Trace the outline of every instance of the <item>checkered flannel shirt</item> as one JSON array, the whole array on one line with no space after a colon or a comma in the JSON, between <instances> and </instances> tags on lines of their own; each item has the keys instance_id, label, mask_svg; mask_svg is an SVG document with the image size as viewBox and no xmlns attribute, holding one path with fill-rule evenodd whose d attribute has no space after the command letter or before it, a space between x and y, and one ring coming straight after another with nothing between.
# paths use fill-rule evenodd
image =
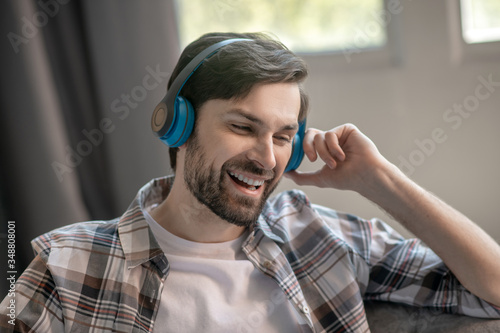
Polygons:
<instances>
[{"instance_id":1,"label":"checkered flannel shirt","mask_svg":"<svg viewBox=\"0 0 500 333\"><path fill-rule=\"evenodd\" d=\"M500 310L474 296L464 288L436 255L417 239L406 240L378 219L366 220L312 204L301 191L288 191L269 200L242 248L254 266L275 281L306 323L300 329L304 332L369 332L363 300L381 300L428 307L450 313L456 313L479 317L500 318ZM152 332L160 301L163 286L169 271L169 264L143 216L143 209L161 201L168 195L173 178L162 178L154 180L141 189L130 207L121 218L109 221L78 223L54 230L35 239L32 244L37 257L17 280L15 301L16 307L15 327L9 323L7 307L10 300L7 296L1 305L0 331L41 332Z\"/></svg>"}]
</instances>

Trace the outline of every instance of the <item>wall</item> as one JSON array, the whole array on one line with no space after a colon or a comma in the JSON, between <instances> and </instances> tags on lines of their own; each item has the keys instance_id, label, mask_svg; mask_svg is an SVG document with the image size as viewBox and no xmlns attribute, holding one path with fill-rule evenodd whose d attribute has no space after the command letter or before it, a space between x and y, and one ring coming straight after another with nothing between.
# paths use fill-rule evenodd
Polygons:
<instances>
[{"instance_id":1,"label":"wall","mask_svg":"<svg viewBox=\"0 0 500 333\"><path fill-rule=\"evenodd\" d=\"M393 14L378 23L382 25L388 24L390 44L386 49L347 56L343 53L325 55L303 55L311 68L307 88L312 100L312 112L308 120L309 126L327 129L346 122L353 122L376 143L379 149L389 160L398 165L415 181L459 210L476 222L500 242L500 204L497 192L500 184L499 167L500 151L497 147L500 142L500 66L500 45L496 44L466 46L461 42L458 14L458 1L409 1L402 1ZM377 217L382 218L406 236L411 235L380 209L355 193L303 187L313 202L368 218ZM297 187L286 178L280 186L280 190ZM307 171L315 167L306 161L300 168ZM485 86L484 80L497 82ZM462 114L455 111L461 104ZM362 24L360 32L367 27Z\"/></svg>"}]
</instances>

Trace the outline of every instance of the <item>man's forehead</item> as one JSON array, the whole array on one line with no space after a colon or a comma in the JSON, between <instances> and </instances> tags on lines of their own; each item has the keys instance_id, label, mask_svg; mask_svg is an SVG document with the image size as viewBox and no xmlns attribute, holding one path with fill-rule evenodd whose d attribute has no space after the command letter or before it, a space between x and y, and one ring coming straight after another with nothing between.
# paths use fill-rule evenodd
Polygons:
<instances>
[{"instance_id":1,"label":"man's forehead","mask_svg":"<svg viewBox=\"0 0 500 333\"><path fill-rule=\"evenodd\" d=\"M297 118L300 111L301 101L301 97L299 87L297 83L262 83L253 86L250 91L245 97L231 100L232 103L235 109L241 108L244 111L251 111L249 115L256 115L258 113L264 113L272 116L273 113L279 113L279 117L290 118Z\"/></svg>"}]
</instances>

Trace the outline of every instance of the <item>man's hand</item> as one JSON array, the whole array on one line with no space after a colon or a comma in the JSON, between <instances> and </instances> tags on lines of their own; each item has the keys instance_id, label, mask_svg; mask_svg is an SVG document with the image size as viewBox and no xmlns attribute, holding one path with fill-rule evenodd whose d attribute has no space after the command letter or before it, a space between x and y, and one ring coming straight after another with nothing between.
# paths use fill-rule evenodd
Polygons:
<instances>
[{"instance_id":1,"label":"man's hand","mask_svg":"<svg viewBox=\"0 0 500 333\"><path fill-rule=\"evenodd\" d=\"M480 228L465 216L413 182L396 167L382 156L372 141L351 124L345 124L326 132L310 128L306 133L303 145L305 153L312 162L319 156L326 164L320 169L312 173L292 172L284 174L300 185L310 185L356 191L388 212L399 222L434 250L468 290L496 306L500 306L500 246Z\"/></svg>"},{"instance_id":2,"label":"man's hand","mask_svg":"<svg viewBox=\"0 0 500 333\"><path fill-rule=\"evenodd\" d=\"M354 190L362 193L364 188L373 179L375 171L380 167L388 164L387 160L380 154L374 143L355 126L351 124L344 124L325 132L314 128L309 128L305 135L303 145L304 151L309 160L313 162L317 160L318 156L326 163L321 169L314 172L307 173L294 171L286 173L285 175L299 185L309 185L347 190Z\"/></svg>"}]
</instances>

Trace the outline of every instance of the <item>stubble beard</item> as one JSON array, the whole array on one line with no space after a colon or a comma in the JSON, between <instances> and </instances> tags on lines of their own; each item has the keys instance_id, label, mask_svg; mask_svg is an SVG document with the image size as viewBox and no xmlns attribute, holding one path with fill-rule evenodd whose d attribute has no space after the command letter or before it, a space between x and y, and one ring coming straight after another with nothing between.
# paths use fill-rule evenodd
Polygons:
<instances>
[{"instance_id":1,"label":"stubble beard","mask_svg":"<svg viewBox=\"0 0 500 333\"><path fill-rule=\"evenodd\" d=\"M258 168L252 161L230 160L225 162L220 171L214 170L213 164L209 165L195 132L193 134L186 149L186 153L184 169L184 180L188 189L199 202L208 208L216 215L222 219L234 225L241 227L250 227L256 222L267 200L279 183L279 179L275 179L275 172ZM245 197L244 195L235 195L231 196L225 187L226 183L224 180L229 169L248 172L257 175L272 178L264 183L265 188L260 198Z\"/></svg>"}]
</instances>

